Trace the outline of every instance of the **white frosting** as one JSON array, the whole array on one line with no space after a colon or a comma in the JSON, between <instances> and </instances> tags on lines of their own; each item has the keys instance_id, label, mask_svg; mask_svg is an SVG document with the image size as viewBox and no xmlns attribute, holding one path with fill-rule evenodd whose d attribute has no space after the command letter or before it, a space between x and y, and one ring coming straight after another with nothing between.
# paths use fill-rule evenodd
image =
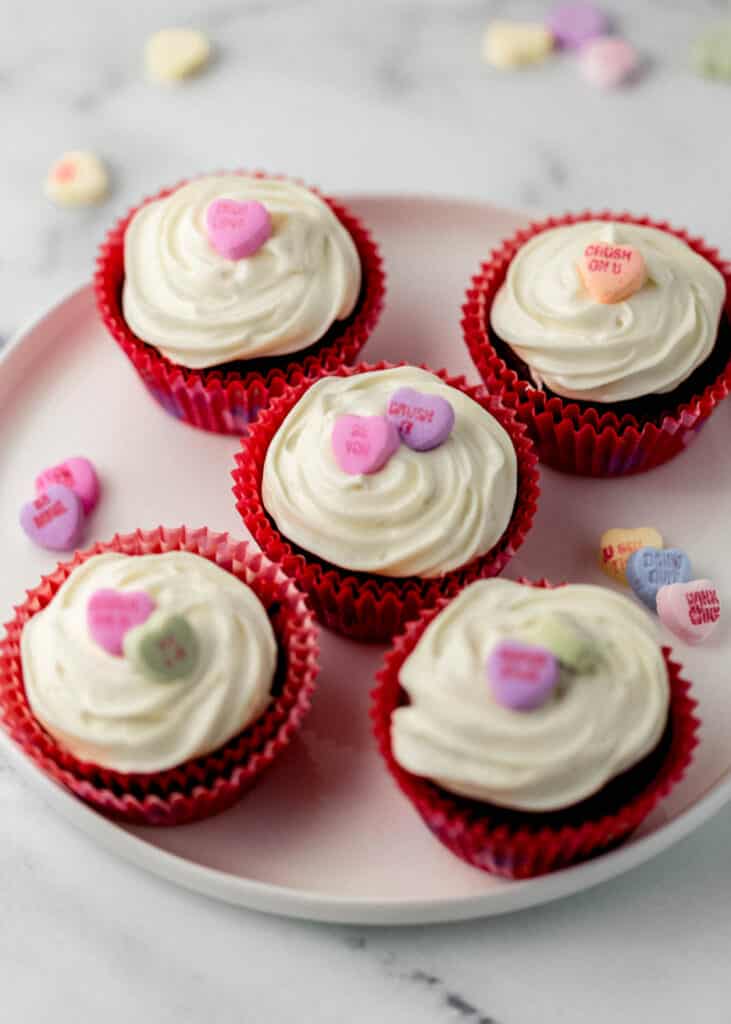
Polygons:
<instances>
[{"instance_id":1,"label":"white frosting","mask_svg":"<svg viewBox=\"0 0 731 1024\"><path fill-rule=\"evenodd\" d=\"M393 754L404 769L438 781L447 790L498 805L528 811L550 811L573 805L600 790L609 780L637 763L657 745L667 724L670 683L650 615L628 598L597 586L570 585L552 590L533 588L503 579L478 581L469 586L432 621L401 668L400 681L411 703L395 711L392 718ZM493 699L486 673L487 657L499 640L529 638L531 627L548 615L564 616L594 642L594 666L574 672L562 667L559 684L545 705L532 711L514 711L500 705Z\"/></svg>"},{"instance_id":2,"label":"white frosting","mask_svg":"<svg viewBox=\"0 0 731 1024\"><path fill-rule=\"evenodd\" d=\"M470 398L421 368L403 367L351 376L324 378L311 387L290 412L269 445L263 473L263 504L281 532L298 546L339 567L395 577L435 577L466 564L490 550L503 534L512 514L517 488L517 460L510 437L494 417ZM442 396L452 404L456 422L447 442L427 452L417 452L402 444L381 471L368 475L349 475L340 468L333 455L332 436L336 418L342 414L384 415L392 392L403 386Z\"/></svg>"},{"instance_id":3,"label":"white frosting","mask_svg":"<svg viewBox=\"0 0 731 1024\"><path fill-rule=\"evenodd\" d=\"M133 217L125 233L124 318L133 332L178 365L199 369L234 360L279 355L301 350L321 339L335 321L348 317L357 303L361 282L360 262L353 240L327 204L307 188L287 181L230 175L199 178L178 189L169 196L143 206ZM212 201L220 198L263 203L272 217L273 236L251 257L233 262L223 257L210 244L206 229L205 212Z\"/></svg>"},{"instance_id":4,"label":"white frosting","mask_svg":"<svg viewBox=\"0 0 731 1024\"><path fill-rule=\"evenodd\" d=\"M530 368L536 382L561 396L604 403L617 402L670 391L683 382L712 353L725 296L725 282L719 271L676 236L662 230L624 223L591 221L543 231L518 250L510 265L506 279L495 299L491 313L491 326ZM642 252L649 276L640 291L618 304L602 304L593 300L584 286L577 268L586 246L596 240L633 245Z\"/></svg>"},{"instance_id":5,"label":"white frosting","mask_svg":"<svg viewBox=\"0 0 731 1024\"><path fill-rule=\"evenodd\" d=\"M45 728L78 758L123 772L158 772L217 749L262 714L269 701L277 654L275 636L263 606L250 588L214 563L191 553L176 551L158 555L130 556L110 552L92 557L75 569L46 608L30 619L23 631L21 652L25 687L32 711ZM124 657L114 657L94 642L87 625L87 604L93 592L105 588L147 591L161 611L184 615L197 634L199 653L196 668L189 677L169 682L152 682Z\"/></svg>"}]
</instances>

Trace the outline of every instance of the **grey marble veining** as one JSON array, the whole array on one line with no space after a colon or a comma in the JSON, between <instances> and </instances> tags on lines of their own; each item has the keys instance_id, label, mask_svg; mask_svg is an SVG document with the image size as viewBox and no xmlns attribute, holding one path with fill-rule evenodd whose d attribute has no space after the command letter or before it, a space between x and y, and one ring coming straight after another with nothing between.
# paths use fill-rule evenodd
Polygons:
<instances>
[{"instance_id":1,"label":"grey marble veining","mask_svg":"<svg viewBox=\"0 0 731 1024\"><path fill-rule=\"evenodd\" d=\"M0 16L0 121L3 131L0 207L0 342L73 285L90 279L96 247L110 224L138 198L188 173L223 167L255 166L291 172L330 190L458 194L541 211L610 206L648 213L690 226L731 255L731 208L727 200L731 87L698 79L685 67L689 40L706 22L731 14L728 0L606 0L619 26L642 50L648 66L644 78L629 90L606 96L583 85L570 56L524 73L504 74L485 67L479 60L479 36L490 16L539 17L549 6L541 0L312 0L191 0L130 3L3 0ZM509 1024L703 1020L705 1024L728 1022L728 951L731 940L731 816L728 811L660 859L596 891L516 916L450 927L363 930L308 925L233 910L168 886L112 859L62 822L0 761L0 1015L9 1021L125 1024L136 1019L163 1024L255 1022ZM208 29L218 49L216 62L204 76L171 91L145 82L140 56L147 33L167 24L187 22ZM98 210L60 211L45 201L40 187L49 163L67 148L93 148L108 161L113 177L112 197Z\"/></svg>"}]
</instances>

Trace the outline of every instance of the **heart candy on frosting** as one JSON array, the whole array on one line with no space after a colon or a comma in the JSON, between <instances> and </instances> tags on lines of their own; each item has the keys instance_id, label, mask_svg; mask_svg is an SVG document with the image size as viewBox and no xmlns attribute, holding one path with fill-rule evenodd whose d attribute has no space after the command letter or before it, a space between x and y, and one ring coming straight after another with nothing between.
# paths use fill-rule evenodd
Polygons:
<instances>
[{"instance_id":1,"label":"heart candy on frosting","mask_svg":"<svg viewBox=\"0 0 731 1024\"><path fill-rule=\"evenodd\" d=\"M104 588L95 592L89 600L87 607L87 623L91 636L98 645L114 656L122 656L125 638L129 631L145 623L155 609L155 601L144 591L129 591L123 592L108 588Z\"/></svg>"},{"instance_id":2,"label":"heart candy on frosting","mask_svg":"<svg viewBox=\"0 0 731 1024\"><path fill-rule=\"evenodd\" d=\"M88 459L80 457L73 457L46 469L36 478L35 485L37 494L43 494L52 484L60 484L74 491L81 500L84 510L87 515L92 511L98 501L100 488L99 481L93 465Z\"/></svg>"},{"instance_id":3,"label":"heart candy on frosting","mask_svg":"<svg viewBox=\"0 0 731 1024\"><path fill-rule=\"evenodd\" d=\"M73 550L81 539L85 518L81 500L70 488L60 484L52 484L42 494L22 507L20 515L20 522L24 531L33 542L46 549L58 551Z\"/></svg>"},{"instance_id":4,"label":"heart candy on frosting","mask_svg":"<svg viewBox=\"0 0 731 1024\"><path fill-rule=\"evenodd\" d=\"M559 676L559 662L552 652L543 647L514 640L506 640L498 643L489 654L487 662L487 675L495 700L501 705L509 709L524 711L536 709L546 702L558 682Z\"/></svg>"},{"instance_id":5,"label":"heart candy on frosting","mask_svg":"<svg viewBox=\"0 0 731 1024\"><path fill-rule=\"evenodd\" d=\"M217 199L210 203L206 211L206 229L210 243L219 254L230 260L239 260L252 256L268 241L272 233L272 224L269 212L265 205L255 200L242 202L230 199Z\"/></svg>"},{"instance_id":6,"label":"heart candy on frosting","mask_svg":"<svg viewBox=\"0 0 731 1024\"><path fill-rule=\"evenodd\" d=\"M588 292L595 301L602 304L614 304L629 298L643 286L648 276L644 258L640 250L630 245L596 240L587 245L578 264L579 273Z\"/></svg>"},{"instance_id":7,"label":"heart candy on frosting","mask_svg":"<svg viewBox=\"0 0 731 1024\"><path fill-rule=\"evenodd\" d=\"M708 578L685 583L675 583L661 587L657 594L657 611L662 623L677 636L690 645L701 644L714 630L720 620L720 602L716 586Z\"/></svg>"},{"instance_id":8,"label":"heart candy on frosting","mask_svg":"<svg viewBox=\"0 0 731 1024\"><path fill-rule=\"evenodd\" d=\"M387 418L394 423L403 442L415 451L426 451L437 447L445 442L453 429L455 418L454 410L449 401L440 396L421 392L410 387L403 387L396 390L389 399L387 410Z\"/></svg>"},{"instance_id":9,"label":"heart candy on frosting","mask_svg":"<svg viewBox=\"0 0 731 1024\"><path fill-rule=\"evenodd\" d=\"M147 676L156 681L167 682L184 678L192 673L197 662L199 646L197 636L186 618L175 614L171 615L159 614L126 635L124 646L125 655Z\"/></svg>"},{"instance_id":10,"label":"heart candy on frosting","mask_svg":"<svg viewBox=\"0 0 731 1024\"><path fill-rule=\"evenodd\" d=\"M384 416L341 415L336 420L332 436L332 445L335 458L341 469L350 475L373 474L383 468L400 445L399 434L393 422Z\"/></svg>"}]
</instances>

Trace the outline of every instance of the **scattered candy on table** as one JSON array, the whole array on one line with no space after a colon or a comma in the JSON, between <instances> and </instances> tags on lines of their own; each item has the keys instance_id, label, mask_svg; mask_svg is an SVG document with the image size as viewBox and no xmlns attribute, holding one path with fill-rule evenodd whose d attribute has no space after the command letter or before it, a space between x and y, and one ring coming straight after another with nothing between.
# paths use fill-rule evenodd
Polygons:
<instances>
[{"instance_id":1,"label":"scattered candy on table","mask_svg":"<svg viewBox=\"0 0 731 1024\"><path fill-rule=\"evenodd\" d=\"M82 535L85 518L81 500L71 489L61 484L52 484L39 496L22 507L20 515L20 522L24 531L33 542L43 548L56 551L68 551L76 548Z\"/></svg>"},{"instance_id":2,"label":"scattered candy on table","mask_svg":"<svg viewBox=\"0 0 731 1024\"><path fill-rule=\"evenodd\" d=\"M720 620L720 602L716 586L708 578L689 582L675 583L661 587L657 594L657 611L661 621L670 631L690 645L700 644L714 631Z\"/></svg>"},{"instance_id":3,"label":"scattered candy on table","mask_svg":"<svg viewBox=\"0 0 731 1024\"><path fill-rule=\"evenodd\" d=\"M143 624L128 632L124 641L124 654L147 677L159 682L168 682L185 678L192 673L197 663L199 646L197 636L186 618L178 614L171 615L160 612L150 618Z\"/></svg>"},{"instance_id":4,"label":"scattered candy on table","mask_svg":"<svg viewBox=\"0 0 731 1024\"><path fill-rule=\"evenodd\" d=\"M662 548L664 542L661 534L654 527L641 527L637 528L611 528L604 532L600 539L600 555L599 560L600 566L605 573L618 582L627 585L626 570L627 561L631 554L644 547Z\"/></svg>"},{"instance_id":5,"label":"scattered candy on table","mask_svg":"<svg viewBox=\"0 0 731 1024\"><path fill-rule=\"evenodd\" d=\"M395 425L385 416L371 416L343 415L336 419L332 436L332 445L335 458L341 469L349 475L374 474L384 467L400 445L400 438Z\"/></svg>"},{"instance_id":6,"label":"scattered candy on table","mask_svg":"<svg viewBox=\"0 0 731 1024\"><path fill-rule=\"evenodd\" d=\"M638 51L627 41L617 37L606 36L592 40L581 49L579 56L579 69L582 76L589 83L600 88L613 88L629 81L637 74L640 64Z\"/></svg>"},{"instance_id":7,"label":"scattered candy on table","mask_svg":"<svg viewBox=\"0 0 731 1024\"><path fill-rule=\"evenodd\" d=\"M145 623L155 610L155 601L144 591L119 591L106 588L96 591L90 598L87 605L87 624L91 635L96 644L114 656L122 656L124 648L124 640L129 631Z\"/></svg>"},{"instance_id":8,"label":"scattered candy on table","mask_svg":"<svg viewBox=\"0 0 731 1024\"><path fill-rule=\"evenodd\" d=\"M58 205L69 207L74 207L97 204L107 196L109 187L109 178L104 164L94 153L86 151L69 151L53 163L48 173L45 184L46 196Z\"/></svg>"},{"instance_id":9,"label":"scattered candy on table","mask_svg":"<svg viewBox=\"0 0 731 1024\"><path fill-rule=\"evenodd\" d=\"M148 74L154 79L163 82L175 82L199 72L209 61L211 53L211 46L208 38L203 32L188 28L171 28L160 30L148 38L145 48L145 62Z\"/></svg>"},{"instance_id":10,"label":"scattered candy on table","mask_svg":"<svg viewBox=\"0 0 731 1024\"><path fill-rule=\"evenodd\" d=\"M272 223L270 214L265 205L257 201L240 202L232 199L217 199L210 203L206 211L206 230L209 241L214 249L226 259L237 261L252 256L268 241L272 233Z\"/></svg>"},{"instance_id":11,"label":"scattered candy on table","mask_svg":"<svg viewBox=\"0 0 731 1024\"><path fill-rule=\"evenodd\" d=\"M504 69L514 68L542 62L552 52L554 43L552 33L541 23L525 23L500 20L491 22L484 33L482 44L482 56L485 61L497 68Z\"/></svg>"},{"instance_id":12,"label":"scattered candy on table","mask_svg":"<svg viewBox=\"0 0 731 1024\"><path fill-rule=\"evenodd\" d=\"M731 80L731 22L709 26L694 42L691 51L691 63L695 70L706 77Z\"/></svg>"},{"instance_id":13,"label":"scattered candy on table","mask_svg":"<svg viewBox=\"0 0 731 1024\"><path fill-rule=\"evenodd\" d=\"M628 244L617 245L601 241L596 241L586 246L578 266L581 278L588 292L595 301L602 304L615 304L628 298L641 289L647 278L647 271L644 258L640 250Z\"/></svg>"},{"instance_id":14,"label":"scattered candy on table","mask_svg":"<svg viewBox=\"0 0 731 1024\"><path fill-rule=\"evenodd\" d=\"M603 11L589 3L575 2L558 4L549 14L546 25L559 45L568 49L578 49L590 40L605 34L609 26L607 18Z\"/></svg>"},{"instance_id":15,"label":"scattered candy on table","mask_svg":"<svg viewBox=\"0 0 731 1024\"><path fill-rule=\"evenodd\" d=\"M494 697L497 703L512 710L526 711L536 709L545 703L553 691L559 679L559 665L555 656L546 648L513 640L505 640L497 644L490 653L487 660L487 676Z\"/></svg>"},{"instance_id":16,"label":"scattered candy on table","mask_svg":"<svg viewBox=\"0 0 731 1024\"><path fill-rule=\"evenodd\" d=\"M453 429L455 418L453 407L449 401L440 396L423 393L411 388L405 387L396 390L390 398L387 409L387 418L394 423L401 439L407 446L417 451L426 451L438 447L447 440Z\"/></svg>"},{"instance_id":17,"label":"scattered candy on table","mask_svg":"<svg viewBox=\"0 0 731 1024\"><path fill-rule=\"evenodd\" d=\"M626 568L627 580L635 593L651 610L656 611L656 597L660 588L671 584L688 582L693 578L690 560L683 550L674 548L666 549L659 549L651 547L643 547L629 557Z\"/></svg>"},{"instance_id":18,"label":"scattered candy on table","mask_svg":"<svg viewBox=\"0 0 731 1024\"><path fill-rule=\"evenodd\" d=\"M75 492L81 501L86 515L90 514L98 502L100 491L99 479L93 465L88 459L81 457L73 457L42 471L36 479L35 484L37 494L41 494L52 484L62 484Z\"/></svg>"}]
</instances>

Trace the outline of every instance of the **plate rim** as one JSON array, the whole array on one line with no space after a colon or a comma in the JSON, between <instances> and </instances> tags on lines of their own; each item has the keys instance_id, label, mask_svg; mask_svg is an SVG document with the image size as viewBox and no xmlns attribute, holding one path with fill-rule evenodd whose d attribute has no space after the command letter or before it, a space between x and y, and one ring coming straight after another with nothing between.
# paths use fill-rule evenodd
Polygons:
<instances>
[{"instance_id":1,"label":"plate rim","mask_svg":"<svg viewBox=\"0 0 731 1024\"><path fill-rule=\"evenodd\" d=\"M290 918L351 925L408 925L468 920L519 911L586 890L618 876L653 858L693 832L731 801L731 766L691 805L646 836L635 839L590 861L533 879L509 882L484 894L429 900L334 896L315 890L302 890L232 874L160 848L97 813L54 782L25 756L4 730L0 728L0 746L19 773L59 815L107 851L165 881L226 903ZM22 324L0 351L0 373L10 359L46 321L52 319L63 306L93 297L93 281L74 285ZM422 193L343 193L348 202L415 201L477 207L526 219L537 215L474 199Z\"/></svg>"}]
</instances>

